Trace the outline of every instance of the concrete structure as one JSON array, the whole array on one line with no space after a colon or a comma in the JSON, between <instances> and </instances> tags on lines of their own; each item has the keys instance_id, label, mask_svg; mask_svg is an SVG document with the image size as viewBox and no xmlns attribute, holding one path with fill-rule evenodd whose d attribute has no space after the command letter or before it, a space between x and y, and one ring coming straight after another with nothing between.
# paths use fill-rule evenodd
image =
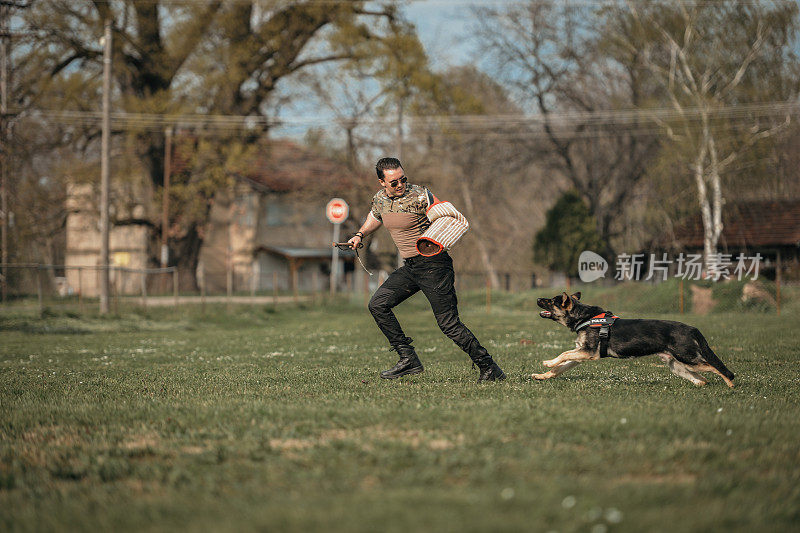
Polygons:
<instances>
[{"instance_id":1,"label":"concrete structure","mask_svg":"<svg viewBox=\"0 0 800 533\"><path fill-rule=\"evenodd\" d=\"M233 292L271 290L277 281L277 290L327 290L330 265L329 255L322 254L321 250L331 250L332 225L325 216L325 204L334 196L352 197L355 191L363 193L354 187L358 182L344 166L316 154L290 141L273 141L249 167L247 175L236 175L233 188L218 195L212 208L211 219L200 256L198 279L209 293L226 291L230 285ZM345 274L353 272L353 256L345 255ZM351 218L345 225L343 235L360 224ZM360 283L352 279L343 278L343 284ZM280 252L290 249L292 253Z\"/></svg>"},{"instance_id":2,"label":"concrete structure","mask_svg":"<svg viewBox=\"0 0 800 533\"><path fill-rule=\"evenodd\" d=\"M98 196L91 184L72 184L68 185L67 208L65 266L66 292L95 298L99 295L100 277L100 258L101 236L99 225ZM112 227L110 231L110 262L114 266L136 269L148 268L148 248L150 227L143 224L127 224ZM130 273L111 271L111 285L121 294L138 293L141 289L141 277ZM141 203L133 206L131 214L140 220L145 216L145 208Z\"/></svg>"},{"instance_id":3,"label":"concrete structure","mask_svg":"<svg viewBox=\"0 0 800 533\"><path fill-rule=\"evenodd\" d=\"M366 178L354 176L345 166L290 141L263 141L257 155L239 166L245 170L231 175L233 186L217 192L211 209L209 223L204 229L197 274L198 284L209 294L232 292L247 293L272 289L276 280L278 290L327 290L330 261L321 250L331 250L332 226L325 216L325 205L331 197L340 196L350 201L352 213L366 212L369 189ZM66 266L87 269L67 268L68 286L86 296L97 296L99 279L96 268L99 264L100 238L96 192L92 186L73 184L68 189L68 205ZM121 192L121 185L114 183L117 198L140 198L139 202L116 207L115 219L125 218L125 226L111 226L110 256L113 264L134 269L157 268L159 235L154 234L159 216L152 207L152 193L146 185L133 186L135 190ZM135 273L125 273L112 280L120 294L138 294L141 290L141 276ZM361 223L352 218L342 226L342 235L355 230ZM346 277L343 284L362 288L362 271L359 267L358 279ZM352 273L354 256L344 253L345 274ZM176 167L181 168L181 153L175 153ZM361 195L362 205L358 205L355 195ZM283 254L281 250L291 249L293 253Z\"/></svg>"}]
</instances>

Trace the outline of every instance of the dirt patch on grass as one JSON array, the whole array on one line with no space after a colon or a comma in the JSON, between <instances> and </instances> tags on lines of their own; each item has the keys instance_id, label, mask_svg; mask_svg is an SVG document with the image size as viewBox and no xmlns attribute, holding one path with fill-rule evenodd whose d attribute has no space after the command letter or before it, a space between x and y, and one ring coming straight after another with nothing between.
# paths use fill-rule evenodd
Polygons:
<instances>
[{"instance_id":1,"label":"dirt patch on grass","mask_svg":"<svg viewBox=\"0 0 800 533\"><path fill-rule=\"evenodd\" d=\"M56 425L33 427L16 437L12 437L5 433L0 434L0 440L7 441L15 441L14 452L17 459L24 465L30 468L44 468L48 466L48 457L55 450L85 448L89 446L89 435L84 431L74 428Z\"/></svg>"},{"instance_id":2,"label":"dirt patch on grass","mask_svg":"<svg viewBox=\"0 0 800 533\"><path fill-rule=\"evenodd\" d=\"M271 448L283 451L288 451L305 450L320 445L320 443L306 439L270 439L269 444Z\"/></svg>"},{"instance_id":3,"label":"dirt patch on grass","mask_svg":"<svg viewBox=\"0 0 800 533\"><path fill-rule=\"evenodd\" d=\"M138 435L126 440L119 445L119 448L130 452L145 451L153 451L159 446L159 438L157 434L153 432L150 432L143 435Z\"/></svg>"},{"instance_id":4,"label":"dirt patch on grass","mask_svg":"<svg viewBox=\"0 0 800 533\"><path fill-rule=\"evenodd\" d=\"M380 485L380 480L375 476L366 476L361 481L360 485L362 489L374 489Z\"/></svg>"},{"instance_id":5,"label":"dirt patch on grass","mask_svg":"<svg viewBox=\"0 0 800 533\"><path fill-rule=\"evenodd\" d=\"M88 435L75 428L55 425L43 426L30 429L22 434L22 440L27 443L60 447L72 447L84 444L88 439Z\"/></svg>"},{"instance_id":6,"label":"dirt patch on grass","mask_svg":"<svg viewBox=\"0 0 800 533\"><path fill-rule=\"evenodd\" d=\"M298 438L270 439L269 444L272 449L283 451L299 451L319 447L328 446L338 442L349 442L355 444L365 451L371 451L378 447L384 446L389 443L405 445L415 449L424 447L435 451L448 450L463 445L465 438L460 434L454 436L419 430L410 430L390 429L379 426L366 427L368 428L350 429L332 429L321 432L318 436L300 439Z\"/></svg>"},{"instance_id":7,"label":"dirt patch on grass","mask_svg":"<svg viewBox=\"0 0 800 533\"><path fill-rule=\"evenodd\" d=\"M15 449L16 459L23 465L28 468L44 468L47 464L47 457L43 449L33 445L26 444Z\"/></svg>"},{"instance_id":8,"label":"dirt patch on grass","mask_svg":"<svg viewBox=\"0 0 800 533\"><path fill-rule=\"evenodd\" d=\"M28 447L69 448L83 448L96 447L99 442L91 442L99 437L107 438L109 436L96 432L91 432L87 429L72 427L53 425L33 428L23 433L20 438L25 444L22 448ZM160 441L159 437L155 432L150 431L130 436L120 443L116 448L130 452L155 450L158 446Z\"/></svg>"},{"instance_id":9,"label":"dirt patch on grass","mask_svg":"<svg viewBox=\"0 0 800 533\"><path fill-rule=\"evenodd\" d=\"M465 439L463 435L443 435L438 432L432 432L420 430L410 430L390 429L378 426L349 430L339 429L326 431L321 434L322 439L355 441L364 444L398 443L414 448L426 447L432 450L443 450L450 449L463 444Z\"/></svg>"},{"instance_id":10,"label":"dirt patch on grass","mask_svg":"<svg viewBox=\"0 0 800 533\"><path fill-rule=\"evenodd\" d=\"M697 479L697 475L688 473L660 474L627 474L619 477L612 481L612 485L616 486L625 485L687 485L695 483Z\"/></svg>"},{"instance_id":11,"label":"dirt patch on grass","mask_svg":"<svg viewBox=\"0 0 800 533\"><path fill-rule=\"evenodd\" d=\"M672 442L672 447L676 450L687 450L691 451L698 450L709 450L718 446L708 441L697 440L691 437L684 439L677 439Z\"/></svg>"},{"instance_id":12,"label":"dirt patch on grass","mask_svg":"<svg viewBox=\"0 0 800 533\"><path fill-rule=\"evenodd\" d=\"M433 450L447 450L455 447L454 443L446 439L435 439L428 442L428 447Z\"/></svg>"},{"instance_id":13,"label":"dirt patch on grass","mask_svg":"<svg viewBox=\"0 0 800 533\"><path fill-rule=\"evenodd\" d=\"M207 448L200 446L184 446L180 449L182 453L189 455L199 455L209 450Z\"/></svg>"}]
</instances>

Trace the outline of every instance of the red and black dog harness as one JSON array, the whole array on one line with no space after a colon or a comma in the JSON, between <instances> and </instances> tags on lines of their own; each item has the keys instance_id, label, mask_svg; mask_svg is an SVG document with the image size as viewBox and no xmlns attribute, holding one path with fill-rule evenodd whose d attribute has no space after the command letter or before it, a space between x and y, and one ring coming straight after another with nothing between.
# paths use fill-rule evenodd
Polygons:
<instances>
[{"instance_id":1,"label":"red and black dog harness","mask_svg":"<svg viewBox=\"0 0 800 533\"><path fill-rule=\"evenodd\" d=\"M607 357L607 352L610 333L610 328L619 317L610 312L604 312L578 325L575 329L576 332L586 327L592 327L599 328L599 341L600 357Z\"/></svg>"}]
</instances>

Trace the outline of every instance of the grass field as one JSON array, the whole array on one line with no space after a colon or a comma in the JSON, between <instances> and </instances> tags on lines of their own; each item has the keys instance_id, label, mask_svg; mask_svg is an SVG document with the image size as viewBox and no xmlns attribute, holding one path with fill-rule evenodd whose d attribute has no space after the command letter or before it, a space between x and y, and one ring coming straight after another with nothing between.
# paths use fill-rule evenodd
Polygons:
<instances>
[{"instance_id":1,"label":"grass field","mask_svg":"<svg viewBox=\"0 0 800 533\"><path fill-rule=\"evenodd\" d=\"M656 358L590 363L548 383L530 382L528 375L544 370L540 362L573 345L570 334L530 309L533 294L496 299L487 315L479 295L465 297L461 317L502 364L510 379L503 383L477 386L466 356L438 331L425 301L416 297L397 311L426 365L425 374L387 383L376 374L396 362L366 310L359 305L300 308L243 307L200 314L199 308L159 309L110 318L4 315L0 325L0 530L117 530L414 531L796 531L800 526L800 313L788 311L780 317L766 313L656 316L687 321L699 327L724 362L737 374L737 388L731 391L715 376L701 389L671 374Z\"/></svg>"}]
</instances>

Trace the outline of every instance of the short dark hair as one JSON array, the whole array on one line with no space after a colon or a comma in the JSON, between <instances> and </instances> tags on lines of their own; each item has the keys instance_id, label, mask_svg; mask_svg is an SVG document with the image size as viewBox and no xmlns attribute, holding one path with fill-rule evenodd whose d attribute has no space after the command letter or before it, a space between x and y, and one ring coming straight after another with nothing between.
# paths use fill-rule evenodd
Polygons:
<instances>
[{"instance_id":1,"label":"short dark hair","mask_svg":"<svg viewBox=\"0 0 800 533\"><path fill-rule=\"evenodd\" d=\"M379 180L384 181L384 170L402 168L400 160L396 158L386 157L379 160L376 165L376 172Z\"/></svg>"}]
</instances>

